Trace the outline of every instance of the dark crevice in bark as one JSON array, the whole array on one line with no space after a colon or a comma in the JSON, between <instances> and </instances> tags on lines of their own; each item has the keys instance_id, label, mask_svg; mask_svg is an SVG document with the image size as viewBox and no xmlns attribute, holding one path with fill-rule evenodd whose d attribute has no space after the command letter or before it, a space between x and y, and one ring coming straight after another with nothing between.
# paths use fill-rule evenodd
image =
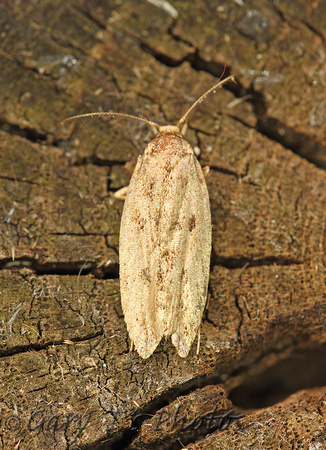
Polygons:
<instances>
[{"instance_id":1,"label":"dark crevice in bark","mask_svg":"<svg viewBox=\"0 0 326 450\"><path fill-rule=\"evenodd\" d=\"M241 329L243 321L243 312L241 306L240 308L239 300L239 296L237 295L235 295L235 304L237 309L238 309L240 316L240 318L238 326L237 334L239 345L241 346L242 344Z\"/></svg>"},{"instance_id":2,"label":"dark crevice in bark","mask_svg":"<svg viewBox=\"0 0 326 450\"><path fill-rule=\"evenodd\" d=\"M258 118L256 127L258 131L270 139L279 143L284 147L289 149L302 158L312 163L319 168L326 170L326 147L322 144L310 137L302 133L297 132L275 118L264 116Z\"/></svg>"},{"instance_id":3,"label":"dark crevice in bark","mask_svg":"<svg viewBox=\"0 0 326 450\"><path fill-rule=\"evenodd\" d=\"M211 171L215 171L223 174L228 175L235 177L238 181L244 184L249 185L256 187L258 187L261 185L258 183L253 181L248 178L245 177L247 177L247 173L238 173L234 170L225 167L214 165L210 165L208 166L210 170Z\"/></svg>"},{"instance_id":4,"label":"dark crevice in bark","mask_svg":"<svg viewBox=\"0 0 326 450\"><path fill-rule=\"evenodd\" d=\"M0 130L13 136L18 136L31 142L60 148L67 152L68 140L59 139L50 134L45 133L29 127L23 127L20 125L8 122L4 120L0 119ZM106 166L110 167L114 165L122 165L126 162L119 159L110 159L112 160L98 158L95 154L88 157L79 158L78 156L71 158L71 166L81 166L91 164L98 166ZM24 179L23 180L17 179L11 179L14 181L28 182L32 184L36 184Z\"/></svg>"},{"instance_id":5,"label":"dark crevice in bark","mask_svg":"<svg viewBox=\"0 0 326 450\"><path fill-rule=\"evenodd\" d=\"M308 29L322 40L324 45L325 45L326 38L322 31L309 21L304 19L302 23L308 27Z\"/></svg>"},{"instance_id":6,"label":"dark crevice in bark","mask_svg":"<svg viewBox=\"0 0 326 450\"><path fill-rule=\"evenodd\" d=\"M95 278L104 279L117 279L119 276L119 267L117 263L111 263L110 265L98 267L97 262L88 261L60 262L50 262L44 263L29 257L22 257L14 260L7 258L0 260L0 270L12 270L29 269L33 271L38 275L57 275L61 276L68 275L82 276L92 274Z\"/></svg>"},{"instance_id":7,"label":"dark crevice in bark","mask_svg":"<svg viewBox=\"0 0 326 450\"><path fill-rule=\"evenodd\" d=\"M62 345L68 345L63 341L50 341L44 344L33 343L25 345L15 346L6 350L0 350L0 358L5 357L12 356L17 354L24 353L32 351L40 351L45 350L51 346ZM91 340L100 336L104 335L103 329L93 333L85 336L76 338L70 336L69 340L76 342L82 342Z\"/></svg>"},{"instance_id":8,"label":"dark crevice in bark","mask_svg":"<svg viewBox=\"0 0 326 450\"><path fill-rule=\"evenodd\" d=\"M25 183L27 184L39 186L39 183L34 182L30 180L23 178L17 178L5 176L0 176L0 179L16 183L17 182Z\"/></svg>"},{"instance_id":9,"label":"dark crevice in bark","mask_svg":"<svg viewBox=\"0 0 326 450\"><path fill-rule=\"evenodd\" d=\"M232 176L236 178L237 180L241 180L242 183L245 184L251 185L256 187L260 186L259 183L255 183L255 182L249 179L244 179L247 175L247 173L237 173L236 171L229 168L224 167L215 165L209 165L209 169L223 174Z\"/></svg>"},{"instance_id":10,"label":"dark crevice in bark","mask_svg":"<svg viewBox=\"0 0 326 450\"><path fill-rule=\"evenodd\" d=\"M56 146L58 145L59 141L54 139L53 136L50 136L45 133L29 127L11 123L0 117L0 130L1 130L9 134L14 136L18 136L26 139L32 142L51 144L51 145Z\"/></svg>"},{"instance_id":11,"label":"dark crevice in bark","mask_svg":"<svg viewBox=\"0 0 326 450\"><path fill-rule=\"evenodd\" d=\"M93 13L95 12L96 14L96 8L94 12L91 6L89 7L86 1L83 6L85 7L82 9L76 5L74 5L74 8L82 15L92 22L95 26L104 31L108 30L107 29L107 23L106 21L101 19L101 15L97 15Z\"/></svg>"},{"instance_id":12,"label":"dark crevice in bark","mask_svg":"<svg viewBox=\"0 0 326 450\"><path fill-rule=\"evenodd\" d=\"M303 264L303 261L281 256L267 256L260 258L233 257L225 258L227 257L212 256L212 264L221 266L231 270L234 269L240 269L246 266L246 268L265 266L272 266L270 265L282 266L299 265Z\"/></svg>"},{"instance_id":13,"label":"dark crevice in bark","mask_svg":"<svg viewBox=\"0 0 326 450\"><path fill-rule=\"evenodd\" d=\"M67 154L67 147L69 139L66 140L57 138L50 134L45 133L29 127L23 127L20 125L8 122L0 118L0 130L14 136L18 136L34 143L40 143L63 149ZM111 167L114 165L123 165L127 162L118 158L116 159L102 159L93 154L91 156L83 157L79 157L77 156L71 157L71 166L81 166L90 164L102 167ZM30 182L27 180L15 180L12 181L17 181Z\"/></svg>"},{"instance_id":14,"label":"dark crevice in bark","mask_svg":"<svg viewBox=\"0 0 326 450\"><path fill-rule=\"evenodd\" d=\"M76 166L81 166L91 164L97 166L104 167L111 167L114 165L122 165L126 164L126 160L116 159L111 158L110 160L106 159L102 159L93 154L93 155L85 157L75 157L73 165Z\"/></svg>"},{"instance_id":15,"label":"dark crevice in bark","mask_svg":"<svg viewBox=\"0 0 326 450\"><path fill-rule=\"evenodd\" d=\"M266 408L283 400L292 394L302 389L311 389L317 387L325 386L326 381L326 360L325 355L326 345L318 347L310 347L303 349L296 349L290 355L285 358L280 359L274 364L258 374L248 375L240 385L230 391L229 397L233 404L241 408L250 409Z\"/></svg>"}]
</instances>

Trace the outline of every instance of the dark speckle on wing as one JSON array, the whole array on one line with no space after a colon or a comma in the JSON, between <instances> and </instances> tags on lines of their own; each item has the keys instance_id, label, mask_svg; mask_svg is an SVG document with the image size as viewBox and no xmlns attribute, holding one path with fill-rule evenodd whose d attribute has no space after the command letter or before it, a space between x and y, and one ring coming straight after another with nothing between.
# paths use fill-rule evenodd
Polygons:
<instances>
[{"instance_id":1,"label":"dark speckle on wing","mask_svg":"<svg viewBox=\"0 0 326 450\"><path fill-rule=\"evenodd\" d=\"M189 229L190 233L194 228L195 230L196 224L196 217L193 213L189 219Z\"/></svg>"}]
</instances>

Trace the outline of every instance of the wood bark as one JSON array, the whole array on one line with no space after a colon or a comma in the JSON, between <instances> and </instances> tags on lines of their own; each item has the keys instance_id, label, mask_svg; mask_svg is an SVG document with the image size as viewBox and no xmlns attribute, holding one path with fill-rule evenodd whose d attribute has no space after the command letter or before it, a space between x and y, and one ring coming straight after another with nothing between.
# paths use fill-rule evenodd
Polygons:
<instances>
[{"instance_id":1,"label":"wood bark","mask_svg":"<svg viewBox=\"0 0 326 450\"><path fill-rule=\"evenodd\" d=\"M199 1L47 1L2 2L0 4L0 194L2 219L0 225L0 446L5 449L70 449L231 448L309 449L326 447L326 333L325 329L326 153L326 8L322 0ZM208 181L213 223L213 245L208 304L203 318L199 356L194 343L189 358L181 359L169 341L162 342L150 359L144 361L130 348L120 303L118 269L119 226L124 201L114 193L128 184L136 158L153 135L144 124L127 120L87 120L60 129L59 122L72 115L103 110L133 114L163 124L174 124L197 98L223 75L234 74L237 80L214 93L190 116L187 140L201 150L200 163L211 168Z\"/></svg>"}]
</instances>

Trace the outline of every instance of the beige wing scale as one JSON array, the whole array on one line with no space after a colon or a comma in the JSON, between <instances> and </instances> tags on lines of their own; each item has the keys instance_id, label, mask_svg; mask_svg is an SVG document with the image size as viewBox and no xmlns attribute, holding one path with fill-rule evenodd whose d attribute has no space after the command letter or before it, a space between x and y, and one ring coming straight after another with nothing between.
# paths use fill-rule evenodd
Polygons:
<instances>
[{"instance_id":1,"label":"beige wing scale","mask_svg":"<svg viewBox=\"0 0 326 450\"><path fill-rule=\"evenodd\" d=\"M140 356L147 358L153 353L163 336L170 336L180 356L186 357L197 334L206 302L211 250L211 219L208 192L202 170L194 155L190 152L183 155L153 155L140 157L131 180L121 222L120 239L120 276L122 305L129 334Z\"/></svg>"}]
</instances>

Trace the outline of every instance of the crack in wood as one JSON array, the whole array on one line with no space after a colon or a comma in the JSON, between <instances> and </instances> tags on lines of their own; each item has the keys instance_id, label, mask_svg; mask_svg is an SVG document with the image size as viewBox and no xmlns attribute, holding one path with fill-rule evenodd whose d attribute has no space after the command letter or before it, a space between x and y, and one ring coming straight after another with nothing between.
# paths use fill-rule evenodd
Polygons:
<instances>
[{"instance_id":1,"label":"crack in wood","mask_svg":"<svg viewBox=\"0 0 326 450\"><path fill-rule=\"evenodd\" d=\"M228 257L213 256L212 260L213 264L224 267L231 270L236 269L240 269L246 266L246 268L266 266L281 266L302 265L304 264L303 260L299 260L283 256L267 256L260 258L255 259L253 256L252 258L240 257L236 258Z\"/></svg>"},{"instance_id":2,"label":"crack in wood","mask_svg":"<svg viewBox=\"0 0 326 450\"><path fill-rule=\"evenodd\" d=\"M0 260L0 270L12 270L29 269L34 271L38 275L59 275L57 276L73 275L80 276L92 274L94 277L102 279L115 279L119 277L118 263L112 263L106 266L98 267L97 263L93 261L54 262L42 263L32 258L22 257L14 260L7 258Z\"/></svg>"},{"instance_id":3,"label":"crack in wood","mask_svg":"<svg viewBox=\"0 0 326 450\"><path fill-rule=\"evenodd\" d=\"M45 350L52 346L64 345L68 345L66 344L67 339L63 339L65 340L50 341L44 344L31 343L26 345L16 346L6 350L0 350L0 358L5 357L11 356L32 351L40 351ZM100 330L95 333L80 337L72 337L68 339L75 343L89 341L105 334L103 330Z\"/></svg>"}]
</instances>

